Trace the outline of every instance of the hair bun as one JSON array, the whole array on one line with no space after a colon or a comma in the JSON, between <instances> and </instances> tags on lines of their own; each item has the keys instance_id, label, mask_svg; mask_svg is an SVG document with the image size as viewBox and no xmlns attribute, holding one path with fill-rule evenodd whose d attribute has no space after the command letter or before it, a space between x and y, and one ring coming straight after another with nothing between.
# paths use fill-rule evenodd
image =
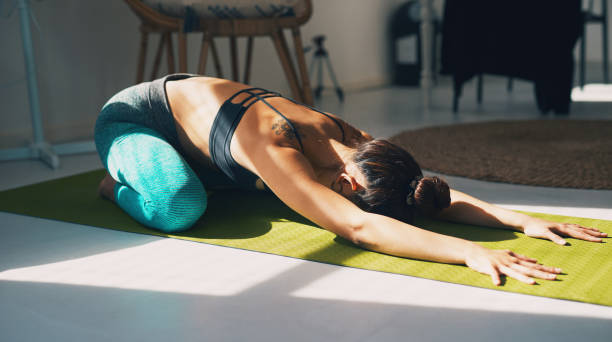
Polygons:
<instances>
[{"instance_id":1,"label":"hair bun","mask_svg":"<svg viewBox=\"0 0 612 342\"><path fill-rule=\"evenodd\" d=\"M448 184L442 179L436 176L431 177L424 177L419 181L414 194L416 209L422 214L428 216L432 216L436 214L440 211L450 206L450 190Z\"/></svg>"}]
</instances>

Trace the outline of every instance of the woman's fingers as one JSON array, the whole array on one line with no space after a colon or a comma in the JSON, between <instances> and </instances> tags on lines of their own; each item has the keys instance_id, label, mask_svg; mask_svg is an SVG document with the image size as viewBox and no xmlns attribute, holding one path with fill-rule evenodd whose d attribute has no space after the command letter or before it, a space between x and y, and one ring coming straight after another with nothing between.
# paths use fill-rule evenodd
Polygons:
<instances>
[{"instance_id":1,"label":"woman's fingers","mask_svg":"<svg viewBox=\"0 0 612 342\"><path fill-rule=\"evenodd\" d=\"M561 269L542 265L537 263L537 260L508 250L491 250L483 249L476 253L469 255L466 259L466 265L478 272L489 275L493 284L497 286L501 284L501 276L502 274L528 284L535 284L534 278L539 278L547 280L552 280L556 279L557 274L561 273Z\"/></svg>"},{"instance_id":2,"label":"woman's fingers","mask_svg":"<svg viewBox=\"0 0 612 342\"><path fill-rule=\"evenodd\" d=\"M550 240L555 243L559 244L560 245L566 245L566 241L562 238L556 234L549 230L544 233L544 237Z\"/></svg>"},{"instance_id":3,"label":"woman's fingers","mask_svg":"<svg viewBox=\"0 0 612 342\"><path fill-rule=\"evenodd\" d=\"M586 230L580 227L576 227L572 226L563 225L556 229L556 230L568 236L588 241L597 242L601 242L600 234L595 231L590 230Z\"/></svg>"},{"instance_id":4,"label":"woman's fingers","mask_svg":"<svg viewBox=\"0 0 612 342\"><path fill-rule=\"evenodd\" d=\"M607 235L606 233L599 231L592 230L590 229L581 228L582 231L587 234L594 236L602 237L606 237Z\"/></svg>"},{"instance_id":5,"label":"woman's fingers","mask_svg":"<svg viewBox=\"0 0 612 342\"><path fill-rule=\"evenodd\" d=\"M566 224L561 224L559 230L563 231L568 230L573 230L585 233L593 236L602 237L606 237L608 234L597 229L596 228L586 227L577 224L573 224L565 223Z\"/></svg>"},{"instance_id":6,"label":"woman's fingers","mask_svg":"<svg viewBox=\"0 0 612 342\"><path fill-rule=\"evenodd\" d=\"M493 266L492 265L489 273L491 277L492 281L495 286L499 286L501 283L500 275L497 269Z\"/></svg>"},{"instance_id":7,"label":"woman's fingers","mask_svg":"<svg viewBox=\"0 0 612 342\"><path fill-rule=\"evenodd\" d=\"M509 252L510 255L522 260L535 263L537 262L537 260L533 258L530 258L526 256L510 251Z\"/></svg>"},{"instance_id":8,"label":"woman's fingers","mask_svg":"<svg viewBox=\"0 0 612 342\"><path fill-rule=\"evenodd\" d=\"M538 278L548 280L556 280L557 274L561 273L561 269L538 264L536 259L530 258L508 250L505 250L502 259L498 259L500 264L496 267L499 271L507 276L511 277L527 284L535 284L535 280L532 278Z\"/></svg>"},{"instance_id":9,"label":"woman's fingers","mask_svg":"<svg viewBox=\"0 0 612 342\"><path fill-rule=\"evenodd\" d=\"M555 274L559 274L563 271L559 268L551 267L542 265L540 264L523 261L519 261L519 264L525 266L540 270L546 272Z\"/></svg>"},{"instance_id":10,"label":"woman's fingers","mask_svg":"<svg viewBox=\"0 0 612 342\"><path fill-rule=\"evenodd\" d=\"M607 236L607 233L602 232L596 228L586 227L576 224L564 224L567 226L573 226L577 228L585 230L585 232L586 232L592 235L599 236Z\"/></svg>"},{"instance_id":11,"label":"woman's fingers","mask_svg":"<svg viewBox=\"0 0 612 342\"><path fill-rule=\"evenodd\" d=\"M606 237L609 235L608 234L597 229L588 227L584 227L579 225L573 225L577 228L590 235L601 237Z\"/></svg>"},{"instance_id":12,"label":"woman's fingers","mask_svg":"<svg viewBox=\"0 0 612 342\"><path fill-rule=\"evenodd\" d=\"M527 264L512 264L508 266L518 272L524 275L541 279L552 280L556 279L556 274L542 270Z\"/></svg>"},{"instance_id":13,"label":"woman's fingers","mask_svg":"<svg viewBox=\"0 0 612 342\"><path fill-rule=\"evenodd\" d=\"M535 284L535 280L524 274L508 266L500 266L499 269L502 273L513 278L530 285Z\"/></svg>"}]
</instances>

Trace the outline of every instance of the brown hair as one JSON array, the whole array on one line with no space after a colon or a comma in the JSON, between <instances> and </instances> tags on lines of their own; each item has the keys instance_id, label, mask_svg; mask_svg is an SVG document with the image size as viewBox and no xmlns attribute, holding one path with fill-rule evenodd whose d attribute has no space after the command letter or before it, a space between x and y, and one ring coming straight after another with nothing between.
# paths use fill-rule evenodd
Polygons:
<instances>
[{"instance_id":1,"label":"brown hair","mask_svg":"<svg viewBox=\"0 0 612 342\"><path fill-rule=\"evenodd\" d=\"M408 223L412 222L416 213L428 216L432 216L441 210L450 206L450 192L448 184L438 176L422 178L422 170L412 156L404 149L386 140L376 139L361 144L357 147L352 159L364 176L367 183L363 189L354 193L350 199L363 210L391 217ZM410 186L415 179L419 179L413 191ZM414 194L412 199L407 202L407 198L412 190Z\"/></svg>"}]
</instances>

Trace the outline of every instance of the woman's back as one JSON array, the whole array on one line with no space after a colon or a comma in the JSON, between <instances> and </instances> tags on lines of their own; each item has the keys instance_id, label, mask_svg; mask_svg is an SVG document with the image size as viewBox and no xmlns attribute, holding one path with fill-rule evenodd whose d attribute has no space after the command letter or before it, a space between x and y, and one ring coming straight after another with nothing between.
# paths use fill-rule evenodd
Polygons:
<instances>
[{"instance_id":1,"label":"woman's back","mask_svg":"<svg viewBox=\"0 0 612 342\"><path fill-rule=\"evenodd\" d=\"M271 146L292 147L303 153L315 170L336 168L340 162L331 141L352 147L371 138L343 121L326 113L322 113L282 97L270 97L265 99L266 103L260 100L253 103L239 120L231 140L230 148L231 156L238 164L256 174L257 172L252 161L253 156ZM175 119L180 142L186 153L190 158L199 162L201 166L214 167L211 158L210 143L209 139L220 107L234 94L249 87L243 84L221 79L202 77L194 77L181 80L166 82L166 89L169 103ZM235 97L231 102L238 103L248 98L249 94L243 93ZM247 100L246 105L255 100Z\"/></svg>"}]
</instances>

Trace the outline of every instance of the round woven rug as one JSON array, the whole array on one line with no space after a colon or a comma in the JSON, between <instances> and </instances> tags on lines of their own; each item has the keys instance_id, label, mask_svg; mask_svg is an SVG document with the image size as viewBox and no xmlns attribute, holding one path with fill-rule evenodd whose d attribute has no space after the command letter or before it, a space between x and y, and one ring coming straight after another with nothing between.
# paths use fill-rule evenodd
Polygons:
<instances>
[{"instance_id":1,"label":"round woven rug","mask_svg":"<svg viewBox=\"0 0 612 342\"><path fill-rule=\"evenodd\" d=\"M411 153L423 169L441 173L489 181L542 186L590 189L612 189L612 121L554 120L524 120L487 122L431 127L401 133L389 139Z\"/></svg>"}]
</instances>

